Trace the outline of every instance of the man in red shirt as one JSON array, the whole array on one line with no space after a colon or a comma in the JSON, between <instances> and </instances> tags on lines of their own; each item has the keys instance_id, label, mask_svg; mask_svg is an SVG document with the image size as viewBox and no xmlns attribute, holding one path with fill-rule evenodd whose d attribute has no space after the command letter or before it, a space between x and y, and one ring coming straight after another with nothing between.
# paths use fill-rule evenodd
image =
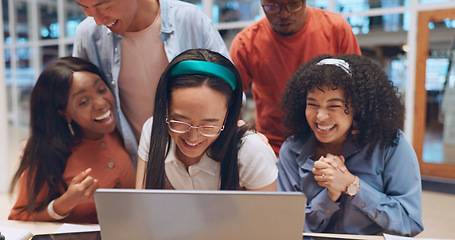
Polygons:
<instances>
[{"instance_id":1,"label":"man in red shirt","mask_svg":"<svg viewBox=\"0 0 455 240\"><path fill-rule=\"evenodd\" d=\"M361 54L357 41L348 22L340 15L324 10L306 6L306 0L261 0L266 17L241 31L234 39L230 48L230 56L241 74L244 91L248 91L250 84L256 108L255 116L257 130L266 135L277 156L283 141L281 123L281 113L279 106L281 94L289 78L297 68L312 58L321 54L337 55L347 53Z\"/></svg>"}]
</instances>

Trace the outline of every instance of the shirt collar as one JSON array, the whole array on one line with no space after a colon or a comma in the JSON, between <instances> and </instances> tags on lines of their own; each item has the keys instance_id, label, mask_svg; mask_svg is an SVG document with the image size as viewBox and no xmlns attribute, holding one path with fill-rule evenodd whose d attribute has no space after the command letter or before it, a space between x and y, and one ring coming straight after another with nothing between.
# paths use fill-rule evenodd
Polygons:
<instances>
[{"instance_id":1,"label":"shirt collar","mask_svg":"<svg viewBox=\"0 0 455 240\"><path fill-rule=\"evenodd\" d=\"M311 152L314 156L315 150L316 139L313 133L310 136L301 138L296 138L295 136L291 136L288 140L290 140L289 149L298 155L306 154L310 154Z\"/></svg>"},{"instance_id":2,"label":"shirt collar","mask_svg":"<svg viewBox=\"0 0 455 240\"><path fill-rule=\"evenodd\" d=\"M361 151L362 149L359 145L353 142L352 135L349 135L346 140L344 145L341 151L341 155L343 155L346 159L352 155L356 153Z\"/></svg>"}]
</instances>

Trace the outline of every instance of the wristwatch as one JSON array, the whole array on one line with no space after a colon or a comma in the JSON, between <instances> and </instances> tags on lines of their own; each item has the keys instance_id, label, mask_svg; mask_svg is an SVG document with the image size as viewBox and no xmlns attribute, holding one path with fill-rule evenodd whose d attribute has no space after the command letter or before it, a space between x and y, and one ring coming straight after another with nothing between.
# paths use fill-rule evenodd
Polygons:
<instances>
[{"instance_id":1,"label":"wristwatch","mask_svg":"<svg viewBox=\"0 0 455 240\"><path fill-rule=\"evenodd\" d=\"M349 195L349 196L353 196L356 195L359 189L360 185L360 180L356 175L354 182L347 186L345 193Z\"/></svg>"}]
</instances>

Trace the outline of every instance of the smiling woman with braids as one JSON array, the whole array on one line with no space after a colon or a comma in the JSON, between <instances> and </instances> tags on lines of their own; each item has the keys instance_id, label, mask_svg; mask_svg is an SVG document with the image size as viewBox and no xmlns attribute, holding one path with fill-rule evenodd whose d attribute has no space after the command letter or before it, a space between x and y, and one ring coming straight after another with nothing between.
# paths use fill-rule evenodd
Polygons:
<instances>
[{"instance_id":1,"label":"smiling woman with braids","mask_svg":"<svg viewBox=\"0 0 455 240\"><path fill-rule=\"evenodd\" d=\"M298 69L290 79L282 96L283 123L290 137L285 142L280 151L278 189L284 191L302 191L308 198L306 214L305 232L341 233L346 234L377 234L388 233L401 235L414 236L423 230L421 215L421 182L418 162L414 151L402 132L405 110L396 90L382 69L366 57L355 55L343 55L336 57L325 55L313 59Z\"/></svg>"}]
</instances>

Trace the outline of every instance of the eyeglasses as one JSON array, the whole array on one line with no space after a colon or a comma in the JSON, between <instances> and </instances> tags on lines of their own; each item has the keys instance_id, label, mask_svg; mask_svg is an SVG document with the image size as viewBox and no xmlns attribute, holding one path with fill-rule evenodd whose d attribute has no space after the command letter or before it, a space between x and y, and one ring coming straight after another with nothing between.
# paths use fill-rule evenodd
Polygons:
<instances>
[{"instance_id":1,"label":"eyeglasses","mask_svg":"<svg viewBox=\"0 0 455 240\"><path fill-rule=\"evenodd\" d=\"M168 120L166 117L166 123L167 123L170 130L176 133L185 133L189 132L192 128L198 129L199 133L204 136L208 137L212 137L217 136L220 132L224 130L224 124L221 128L216 126L193 126L187 123L179 121L173 120Z\"/></svg>"},{"instance_id":2,"label":"eyeglasses","mask_svg":"<svg viewBox=\"0 0 455 240\"><path fill-rule=\"evenodd\" d=\"M276 4L262 5L263 8L265 13L270 14L277 14L281 11L281 7L284 6L289 13L293 13L298 11L302 9L303 5L303 1L299 1L297 2L293 2L285 4Z\"/></svg>"}]
</instances>

